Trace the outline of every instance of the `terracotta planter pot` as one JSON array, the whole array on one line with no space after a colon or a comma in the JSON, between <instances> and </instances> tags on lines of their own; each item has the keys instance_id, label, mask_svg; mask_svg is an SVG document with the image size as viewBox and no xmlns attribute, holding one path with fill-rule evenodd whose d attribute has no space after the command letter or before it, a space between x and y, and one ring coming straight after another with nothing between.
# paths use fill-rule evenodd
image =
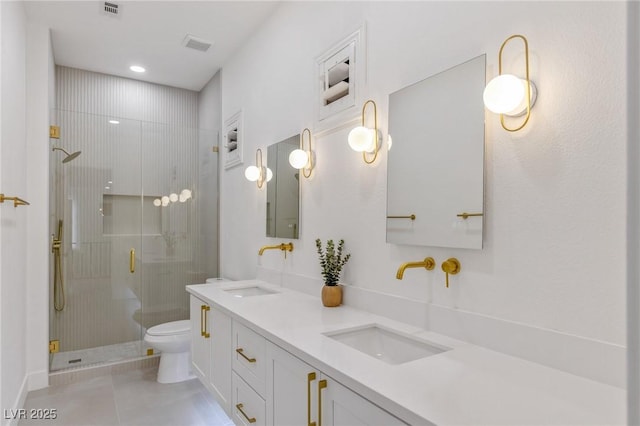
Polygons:
<instances>
[{"instance_id":1,"label":"terracotta planter pot","mask_svg":"<svg viewBox=\"0 0 640 426\"><path fill-rule=\"evenodd\" d=\"M322 302L325 307L336 307L341 305L342 301L342 286L338 285L334 286L330 286L324 285L322 289Z\"/></svg>"}]
</instances>

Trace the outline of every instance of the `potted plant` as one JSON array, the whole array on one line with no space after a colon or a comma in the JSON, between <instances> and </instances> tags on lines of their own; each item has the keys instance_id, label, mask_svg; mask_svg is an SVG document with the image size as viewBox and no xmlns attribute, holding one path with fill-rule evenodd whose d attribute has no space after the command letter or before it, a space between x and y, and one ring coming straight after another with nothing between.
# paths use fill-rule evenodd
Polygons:
<instances>
[{"instance_id":1,"label":"potted plant","mask_svg":"<svg viewBox=\"0 0 640 426\"><path fill-rule=\"evenodd\" d=\"M342 302L342 288L338 283L343 266L346 264L350 257L350 254L343 254L344 244L344 240L340 239L336 250L333 240L328 240L326 244L326 249L323 249L321 240L316 238L316 245L322 271L322 275L324 279L324 285L322 291L322 301L324 306L329 307L339 306Z\"/></svg>"}]
</instances>

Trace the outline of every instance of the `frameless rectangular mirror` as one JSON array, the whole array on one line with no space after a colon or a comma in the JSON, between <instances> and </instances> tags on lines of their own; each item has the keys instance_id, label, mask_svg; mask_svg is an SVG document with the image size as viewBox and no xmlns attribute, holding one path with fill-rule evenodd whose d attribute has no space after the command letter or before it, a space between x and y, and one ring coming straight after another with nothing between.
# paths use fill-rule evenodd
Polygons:
<instances>
[{"instance_id":1,"label":"frameless rectangular mirror","mask_svg":"<svg viewBox=\"0 0 640 426\"><path fill-rule=\"evenodd\" d=\"M289 138L268 147L267 154L267 165L268 169L266 219L266 237L297 239L299 234L299 170L290 166L288 159L291 152L299 147L299 135L295 135ZM269 169L273 175L269 181Z\"/></svg>"},{"instance_id":2,"label":"frameless rectangular mirror","mask_svg":"<svg viewBox=\"0 0 640 426\"><path fill-rule=\"evenodd\" d=\"M482 55L391 94L389 98L389 135L392 142L388 157L387 226L387 243L477 249L482 249L483 227L484 169L484 120L485 114L482 96L485 84L486 55Z\"/></svg>"}]
</instances>

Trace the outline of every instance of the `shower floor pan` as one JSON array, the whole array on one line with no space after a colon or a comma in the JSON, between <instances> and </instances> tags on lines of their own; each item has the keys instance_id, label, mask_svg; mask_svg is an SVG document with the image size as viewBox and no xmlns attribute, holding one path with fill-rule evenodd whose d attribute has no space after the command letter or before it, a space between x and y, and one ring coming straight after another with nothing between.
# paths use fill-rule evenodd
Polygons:
<instances>
[{"instance_id":1,"label":"shower floor pan","mask_svg":"<svg viewBox=\"0 0 640 426\"><path fill-rule=\"evenodd\" d=\"M128 342L91 348L57 353L53 354L50 369L51 372L73 368L78 368L139 358L145 355L143 351L143 341Z\"/></svg>"}]
</instances>

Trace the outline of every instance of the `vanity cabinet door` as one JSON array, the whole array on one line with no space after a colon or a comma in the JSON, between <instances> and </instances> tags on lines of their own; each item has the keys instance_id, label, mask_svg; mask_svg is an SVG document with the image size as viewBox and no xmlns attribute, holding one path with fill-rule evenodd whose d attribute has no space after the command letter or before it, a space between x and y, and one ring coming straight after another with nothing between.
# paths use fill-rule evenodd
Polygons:
<instances>
[{"instance_id":1,"label":"vanity cabinet door","mask_svg":"<svg viewBox=\"0 0 640 426\"><path fill-rule=\"evenodd\" d=\"M361 396L345 387L327 376L322 376L318 384L318 392L320 392L319 402L321 405L321 419L318 420L318 426L398 426L407 424Z\"/></svg>"},{"instance_id":2,"label":"vanity cabinet door","mask_svg":"<svg viewBox=\"0 0 640 426\"><path fill-rule=\"evenodd\" d=\"M232 375L231 377L232 363L232 321L229 316L212 307L207 316L210 326L208 329L210 334L210 363L209 386L218 402L228 415L231 411Z\"/></svg>"},{"instance_id":3,"label":"vanity cabinet door","mask_svg":"<svg viewBox=\"0 0 640 426\"><path fill-rule=\"evenodd\" d=\"M295 426L308 425L317 421L317 386L320 373L312 367L269 341L267 347L267 378L268 386L266 395L267 403L267 415L268 425L277 426Z\"/></svg>"},{"instance_id":4,"label":"vanity cabinet door","mask_svg":"<svg viewBox=\"0 0 640 426\"><path fill-rule=\"evenodd\" d=\"M211 352L210 339L205 336L205 329L210 329L208 312L205 310L210 306L191 294L190 299L191 342L192 363L193 371L204 385L207 386L210 370L210 362Z\"/></svg>"}]
</instances>

